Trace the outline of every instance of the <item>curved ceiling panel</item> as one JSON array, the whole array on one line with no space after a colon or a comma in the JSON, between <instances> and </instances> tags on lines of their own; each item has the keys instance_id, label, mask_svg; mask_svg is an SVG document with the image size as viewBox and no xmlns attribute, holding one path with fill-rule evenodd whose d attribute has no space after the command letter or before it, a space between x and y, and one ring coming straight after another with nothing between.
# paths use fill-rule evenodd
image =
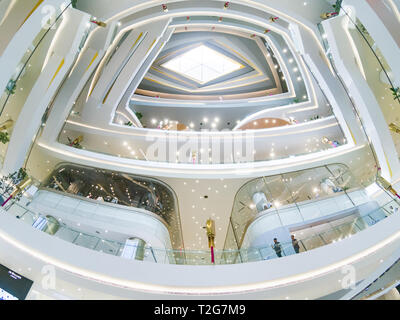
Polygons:
<instances>
[{"instance_id":1,"label":"curved ceiling panel","mask_svg":"<svg viewBox=\"0 0 400 320\"><path fill-rule=\"evenodd\" d=\"M203 99L243 99L243 95L254 97L278 94L283 92L281 83L282 77L279 73L276 62L271 59L267 59L268 54L267 47L261 42L257 42L255 38L241 36L222 32L211 32L205 29L182 33L178 30L172 36L170 40L154 62L136 91L137 95L151 96L169 99L188 99L192 100Z\"/></svg>"}]
</instances>

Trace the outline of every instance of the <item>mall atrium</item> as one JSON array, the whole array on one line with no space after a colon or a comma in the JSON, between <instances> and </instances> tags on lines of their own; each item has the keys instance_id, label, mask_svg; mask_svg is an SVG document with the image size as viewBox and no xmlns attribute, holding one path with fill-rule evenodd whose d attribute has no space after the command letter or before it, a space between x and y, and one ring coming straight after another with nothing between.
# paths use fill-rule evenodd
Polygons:
<instances>
[{"instance_id":1,"label":"mall atrium","mask_svg":"<svg viewBox=\"0 0 400 320\"><path fill-rule=\"evenodd\" d=\"M0 0L0 278L0 299L55 300L173 299L386 300L400 299L400 194L400 0L162 0Z\"/></svg>"}]
</instances>

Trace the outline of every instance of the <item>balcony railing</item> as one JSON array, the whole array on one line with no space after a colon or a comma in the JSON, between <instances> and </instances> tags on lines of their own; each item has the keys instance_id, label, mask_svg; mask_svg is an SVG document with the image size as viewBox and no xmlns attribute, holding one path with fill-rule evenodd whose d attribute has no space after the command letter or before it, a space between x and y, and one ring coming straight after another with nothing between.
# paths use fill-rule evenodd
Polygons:
<instances>
[{"instance_id":1,"label":"balcony railing","mask_svg":"<svg viewBox=\"0 0 400 320\"><path fill-rule=\"evenodd\" d=\"M210 251L198 250L176 250L161 248L153 248L148 245L142 247L132 246L128 244L99 237L74 229L62 224L61 219L57 222L39 213L32 211L28 207L17 202L14 202L4 208L8 214L12 215L21 221L39 229L38 226L43 225L45 221L49 227L40 229L43 231L56 230L53 236L82 247L116 256L121 256L122 252L128 248L134 251L141 250L143 253L138 260L156 263L187 265L211 265ZM336 242L348 238L357 233L375 224L396 212L400 206L395 200L391 200L378 208L360 217L355 217L349 222L334 226L310 237L304 238L299 241L300 250L298 254ZM274 259L279 257L271 245L267 245L260 247L251 247L239 250L215 250L215 264L221 265L253 262ZM283 257L296 254L291 242L281 243L281 256ZM54 224L58 224L55 230Z\"/></svg>"}]
</instances>

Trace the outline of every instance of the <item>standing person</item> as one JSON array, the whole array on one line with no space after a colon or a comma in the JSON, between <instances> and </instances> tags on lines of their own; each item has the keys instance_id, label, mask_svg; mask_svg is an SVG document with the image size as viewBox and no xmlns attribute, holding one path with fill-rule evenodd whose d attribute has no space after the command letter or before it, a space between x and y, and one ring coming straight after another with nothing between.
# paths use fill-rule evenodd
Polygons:
<instances>
[{"instance_id":1,"label":"standing person","mask_svg":"<svg viewBox=\"0 0 400 320\"><path fill-rule=\"evenodd\" d=\"M297 255L298 252L299 254L299 248L300 250L299 244L297 238L296 240L294 235L291 235L292 243L294 249Z\"/></svg>"},{"instance_id":2,"label":"standing person","mask_svg":"<svg viewBox=\"0 0 400 320\"><path fill-rule=\"evenodd\" d=\"M390 206L390 210L392 214L396 214L397 213L399 209L396 207L395 208L392 206Z\"/></svg>"},{"instance_id":3,"label":"standing person","mask_svg":"<svg viewBox=\"0 0 400 320\"><path fill-rule=\"evenodd\" d=\"M282 257L282 248L280 242L277 241L277 238L274 238L273 241L274 241L274 245L272 247L275 251L278 257Z\"/></svg>"}]
</instances>

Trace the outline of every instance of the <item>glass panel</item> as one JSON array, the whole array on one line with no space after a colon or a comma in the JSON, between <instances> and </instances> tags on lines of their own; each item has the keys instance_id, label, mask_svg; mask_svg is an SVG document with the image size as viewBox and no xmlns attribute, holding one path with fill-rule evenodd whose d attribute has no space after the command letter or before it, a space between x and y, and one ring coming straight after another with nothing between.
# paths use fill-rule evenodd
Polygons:
<instances>
[{"instance_id":1,"label":"glass panel","mask_svg":"<svg viewBox=\"0 0 400 320\"><path fill-rule=\"evenodd\" d=\"M120 246L120 244L116 242L105 240L100 240L95 248L96 251L104 252L109 254L118 255Z\"/></svg>"},{"instance_id":2,"label":"glass panel","mask_svg":"<svg viewBox=\"0 0 400 320\"><path fill-rule=\"evenodd\" d=\"M190 78L191 78L200 83L205 83L222 76L233 72L243 67L241 64L204 45L199 46L190 50L183 54L163 64L162 67L166 68Z\"/></svg>"},{"instance_id":3,"label":"glass panel","mask_svg":"<svg viewBox=\"0 0 400 320\"><path fill-rule=\"evenodd\" d=\"M87 248L92 249L94 249L98 243L99 243L100 239L86 234L80 233L76 240L75 239L74 244Z\"/></svg>"},{"instance_id":4,"label":"glass panel","mask_svg":"<svg viewBox=\"0 0 400 320\"><path fill-rule=\"evenodd\" d=\"M93 206L97 205L97 202L103 202L113 205L118 205L134 207L144 209L157 215L165 222L168 227L173 248L177 248L182 247L182 238L179 213L176 207L176 200L171 189L161 182L154 179L130 175L122 173L71 165L62 165L52 172L42 186L59 192L66 193L85 198L79 205L79 208L86 212L90 216ZM65 208L65 211L74 209L72 208ZM76 207L76 201L72 202ZM67 202L63 200L63 205Z\"/></svg>"},{"instance_id":5,"label":"glass panel","mask_svg":"<svg viewBox=\"0 0 400 320\"><path fill-rule=\"evenodd\" d=\"M300 253L329 244L333 242L343 240L354 234L367 228L368 226L373 225L390 215L384 208L398 206L397 201L391 200L380 208L372 210L362 217L358 217L358 211L356 210L348 216L325 222L315 225L316 221L312 225L304 225L303 228L292 233L298 241L300 249ZM171 264L204 265L208 265L212 264L210 250L177 250L153 248L147 245L143 247L144 251L137 259L149 262ZM121 251L125 244L82 233L76 230L72 230L63 224L59 229L55 235L58 238L86 248L113 255L121 256ZM278 258L277 254L271 245L262 242L260 246L252 246L239 250L235 249L227 250L217 250L214 252L215 256L215 264L232 264L266 260ZM13 216L22 209L26 211L19 220L32 226L33 222L40 218L45 218L44 216L29 210L18 203L11 203L7 212ZM295 250L291 241L281 242L281 257L295 254ZM281 223L277 213L264 215L259 218L268 219L270 228L274 228ZM278 215L287 213L288 216L294 212L298 213L293 205L287 210L280 211ZM233 228L229 229L233 232Z\"/></svg>"},{"instance_id":6,"label":"glass panel","mask_svg":"<svg viewBox=\"0 0 400 320\"><path fill-rule=\"evenodd\" d=\"M57 237L61 239L69 242L73 242L79 235L79 232L63 227L61 227L57 232L55 235Z\"/></svg>"}]
</instances>

